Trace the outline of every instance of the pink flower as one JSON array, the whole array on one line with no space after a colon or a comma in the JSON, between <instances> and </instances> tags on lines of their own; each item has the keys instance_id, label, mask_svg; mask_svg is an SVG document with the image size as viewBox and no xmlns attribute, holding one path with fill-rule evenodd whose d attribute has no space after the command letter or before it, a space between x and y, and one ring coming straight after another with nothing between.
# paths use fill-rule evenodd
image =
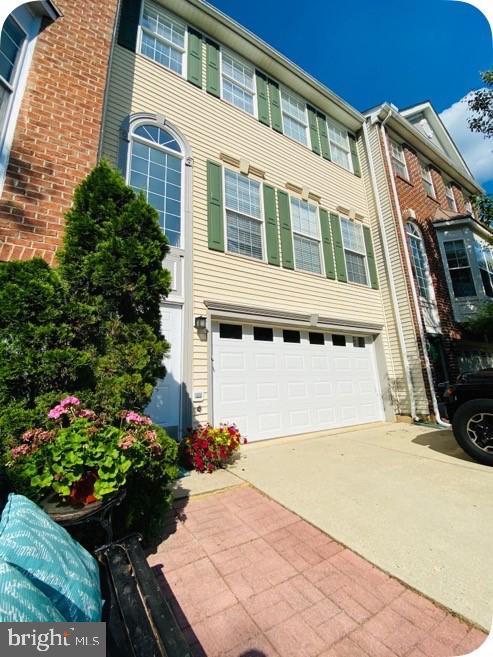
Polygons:
<instances>
[{"instance_id":1,"label":"pink flower","mask_svg":"<svg viewBox=\"0 0 493 657\"><path fill-rule=\"evenodd\" d=\"M60 402L60 407L65 408L69 406L77 406L80 404L80 400L77 398L73 396L68 396Z\"/></svg>"},{"instance_id":2,"label":"pink flower","mask_svg":"<svg viewBox=\"0 0 493 657\"><path fill-rule=\"evenodd\" d=\"M157 435L156 431L152 430L147 430L146 432L145 430L145 435L146 439L150 442L155 442L157 439Z\"/></svg>"},{"instance_id":3,"label":"pink flower","mask_svg":"<svg viewBox=\"0 0 493 657\"><path fill-rule=\"evenodd\" d=\"M142 416L137 413L133 411L128 411L125 415L125 420L129 423L144 425L148 425L152 424L152 420L146 416Z\"/></svg>"},{"instance_id":4,"label":"pink flower","mask_svg":"<svg viewBox=\"0 0 493 657\"><path fill-rule=\"evenodd\" d=\"M48 414L48 418L51 419L59 419L62 415L66 413L66 409L60 404L50 410Z\"/></svg>"},{"instance_id":5,"label":"pink flower","mask_svg":"<svg viewBox=\"0 0 493 657\"><path fill-rule=\"evenodd\" d=\"M134 445L136 441L136 437L134 435L130 434L125 434L122 438L119 443L119 447L124 450L128 449Z\"/></svg>"},{"instance_id":6,"label":"pink flower","mask_svg":"<svg viewBox=\"0 0 493 657\"><path fill-rule=\"evenodd\" d=\"M25 455L29 454L31 449L29 445L27 444L22 444L12 449L11 452L12 459L15 460L24 455Z\"/></svg>"},{"instance_id":7,"label":"pink flower","mask_svg":"<svg viewBox=\"0 0 493 657\"><path fill-rule=\"evenodd\" d=\"M82 418L93 419L97 418L95 412L89 409L82 409L78 412L78 416Z\"/></svg>"}]
</instances>

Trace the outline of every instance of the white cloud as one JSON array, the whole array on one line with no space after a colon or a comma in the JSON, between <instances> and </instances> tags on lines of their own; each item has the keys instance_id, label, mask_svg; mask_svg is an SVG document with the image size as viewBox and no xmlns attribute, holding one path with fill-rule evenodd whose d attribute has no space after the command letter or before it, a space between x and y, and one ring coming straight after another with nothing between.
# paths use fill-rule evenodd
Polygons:
<instances>
[{"instance_id":1,"label":"white cloud","mask_svg":"<svg viewBox=\"0 0 493 657\"><path fill-rule=\"evenodd\" d=\"M472 132L468 126L468 120L471 116L468 106L466 97L455 103L440 113L440 117L444 123L472 172L480 183L485 183L493 179L493 139L485 139L482 134Z\"/></svg>"}]
</instances>

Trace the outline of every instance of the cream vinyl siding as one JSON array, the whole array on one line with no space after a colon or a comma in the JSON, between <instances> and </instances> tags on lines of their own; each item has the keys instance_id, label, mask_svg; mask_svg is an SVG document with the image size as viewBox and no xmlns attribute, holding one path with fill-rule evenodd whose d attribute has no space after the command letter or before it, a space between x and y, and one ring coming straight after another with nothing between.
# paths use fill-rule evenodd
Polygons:
<instances>
[{"instance_id":1,"label":"cream vinyl siding","mask_svg":"<svg viewBox=\"0 0 493 657\"><path fill-rule=\"evenodd\" d=\"M401 253L400 238L392 202L390 184L387 179L384 153L381 144L378 126L373 126L369 128L370 138L370 146L376 170L377 184L390 256L390 265L392 269L399 307L400 316L408 357L416 403L416 407L418 415L428 415L430 412L414 325L411 302L407 288L403 258ZM404 375L403 358L395 325L395 318L389 316L387 325L391 358L394 365L395 379L392 383L402 412L410 414L410 401L408 397ZM380 280L383 279L386 264L379 245L377 262ZM386 287L382 294L387 295L384 299L384 306L393 315L390 295Z\"/></svg>"},{"instance_id":2,"label":"cream vinyl siding","mask_svg":"<svg viewBox=\"0 0 493 657\"><path fill-rule=\"evenodd\" d=\"M108 102L105 114L103 142L103 155L116 164L119 158L121 126L130 113L152 112L163 116L183 133L191 146L193 162L192 176L193 180L193 315L206 315L205 299L235 304L302 313L312 313L352 321L363 321L386 325L388 321L383 308L382 290L386 290L386 282L380 270L380 290L329 280L323 276L301 271L291 271L246 257L208 250L206 167L207 159L220 163L220 153L243 159L266 173L265 183L286 191L285 184L289 182L321 196L321 206L335 213L338 205L353 209L364 217L364 223L371 220L364 182L348 171L314 154L310 150L263 125L253 117L199 89L147 59L116 46L110 76ZM193 389L205 391L202 412L195 418L204 422L208 416L208 345L193 332ZM376 229L372 229L375 251L379 253ZM384 342L389 343L384 327Z\"/></svg>"}]
</instances>

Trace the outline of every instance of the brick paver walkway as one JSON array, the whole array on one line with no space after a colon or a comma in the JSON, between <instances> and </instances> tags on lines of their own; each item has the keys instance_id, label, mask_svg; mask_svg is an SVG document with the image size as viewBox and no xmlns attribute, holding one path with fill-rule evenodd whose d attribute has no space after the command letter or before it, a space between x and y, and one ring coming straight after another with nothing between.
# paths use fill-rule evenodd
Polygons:
<instances>
[{"instance_id":1,"label":"brick paver walkway","mask_svg":"<svg viewBox=\"0 0 493 657\"><path fill-rule=\"evenodd\" d=\"M166 583L161 576L160 581L196 657L451 657L471 652L484 641L485 635L404 586L309 524L252 488L240 487L228 491L179 503L169 520L169 535L149 560L156 573L166 572Z\"/></svg>"}]
</instances>

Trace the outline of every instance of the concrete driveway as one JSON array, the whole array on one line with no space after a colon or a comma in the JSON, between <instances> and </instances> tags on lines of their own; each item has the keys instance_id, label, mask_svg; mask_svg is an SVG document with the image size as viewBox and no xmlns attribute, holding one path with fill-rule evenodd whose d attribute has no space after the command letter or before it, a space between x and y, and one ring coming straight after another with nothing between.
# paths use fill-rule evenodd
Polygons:
<instances>
[{"instance_id":1,"label":"concrete driveway","mask_svg":"<svg viewBox=\"0 0 493 657\"><path fill-rule=\"evenodd\" d=\"M244 446L240 460L229 470L384 570L458 614L489 630L493 613L493 469L473 463L456 445L450 431L402 424L380 424L362 429L328 434L323 436L269 441Z\"/></svg>"}]
</instances>

